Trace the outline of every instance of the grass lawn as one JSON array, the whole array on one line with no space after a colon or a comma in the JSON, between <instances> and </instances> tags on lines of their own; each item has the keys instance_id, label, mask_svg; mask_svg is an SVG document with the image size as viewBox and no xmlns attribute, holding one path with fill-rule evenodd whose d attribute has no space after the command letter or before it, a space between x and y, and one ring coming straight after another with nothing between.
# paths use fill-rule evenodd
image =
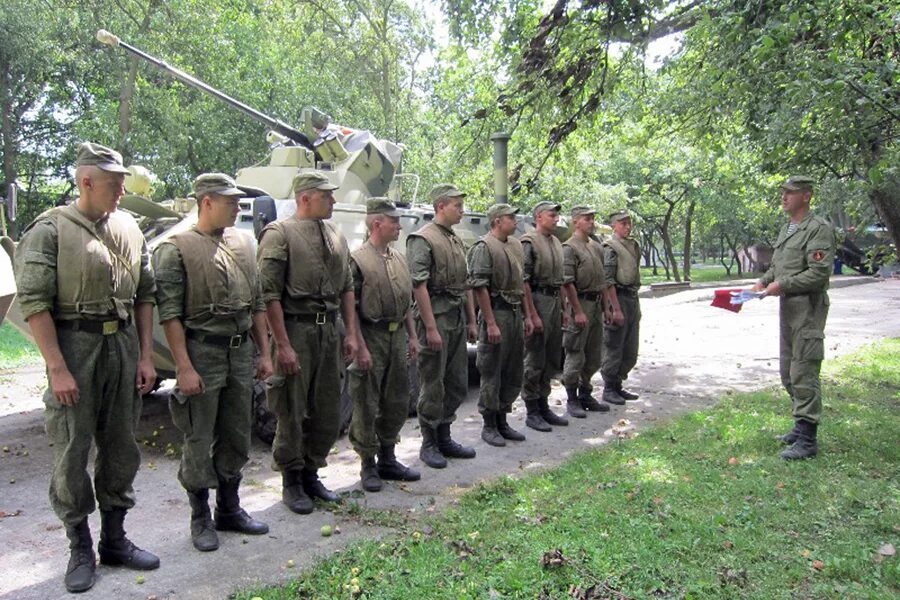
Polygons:
<instances>
[{"instance_id":1,"label":"grass lawn","mask_svg":"<svg viewBox=\"0 0 900 600\"><path fill-rule=\"evenodd\" d=\"M519 478L505 477L469 491L452 510L415 521L407 515L345 508L343 519L362 518L395 528L395 534L382 540L361 542L329 558L286 586L238 593L237 598L405 599L560 598L590 599L661 598L900 598L900 562L887 545L900 546L900 339L887 340L842 360L826 363L823 384L826 410L821 431L819 459L789 464L777 458L781 447L772 437L790 428L788 398L779 389L724 397L715 409L685 415L627 440L580 454L557 468Z\"/></svg>"},{"instance_id":2,"label":"grass lawn","mask_svg":"<svg viewBox=\"0 0 900 600\"><path fill-rule=\"evenodd\" d=\"M42 360L39 350L33 343L24 337L9 323L4 323L0 328L0 370L9 369L35 364L40 364Z\"/></svg>"},{"instance_id":3,"label":"grass lawn","mask_svg":"<svg viewBox=\"0 0 900 600\"><path fill-rule=\"evenodd\" d=\"M692 265L691 274L691 281L696 283L718 281L726 281L736 279L746 279L758 277L759 273L749 273L745 272L738 276L736 267L732 268L731 276L726 274L726 269L720 264L709 263L701 265L696 264ZM657 275L652 275L652 268L641 267L641 280L643 285L666 281L664 267L657 267ZM683 279L682 265L679 263L679 271ZM674 277L669 280L674 282Z\"/></svg>"}]
</instances>

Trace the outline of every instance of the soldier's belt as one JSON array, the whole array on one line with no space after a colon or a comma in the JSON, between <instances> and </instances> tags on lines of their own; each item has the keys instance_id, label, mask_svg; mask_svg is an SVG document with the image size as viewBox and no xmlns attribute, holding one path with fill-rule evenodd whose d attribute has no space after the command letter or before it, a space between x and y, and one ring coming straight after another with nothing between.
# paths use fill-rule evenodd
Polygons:
<instances>
[{"instance_id":1,"label":"soldier's belt","mask_svg":"<svg viewBox=\"0 0 900 600\"><path fill-rule=\"evenodd\" d=\"M335 323L337 311L328 311L323 312L304 314L284 314L284 321L289 321L307 323L314 323L318 325L323 325L327 323Z\"/></svg>"},{"instance_id":2,"label":"soldier's belt","mask_svg":"<svg viewBox=\"0 0 900 600\"><path fill-rule=\"evenodd\" d=\"M94 334L103 335L112 335L130 326L130 320L125 320L117 319L104 321L94 320L76 319L78 320L62 320L56 321L56 328L74 331L81 331Z\"/></svg>"},{"instance_id":3,"label":"soldier's belt","mask_svg":"<svg viewBox=\"0 0 900 600\"><path fill-rule=\"evenodd\" d=\"M630 288L619 286L617 284L616 288L617 294L631 296L637 296L637 291Z\"/></svg>"},{"instance_id":4,"label":"soldier's belt","mask_svg":"<svg viewBox=\"0 0 900 600\"><path fill-rule=\"evenodd\" d=\"M557 286L532 286L532 292L547 296L558 296L560 288Z\"/></svg>"},{"instance_id":5,"label":"soldier's belt","mask_svg":"<svg viewBox=\"0 0 900 600\"><path fill-rule=\"evenodd\" d=\"M393 333L399 330L402 324L402 321L392 322L394 321L375 321L361 320L364 326L368 328L386 331Z\"/></svg>"},{"instance_id":6,"label":"soldier's belt","mask_svg":"<svg viewBox=\"0 0 900 600\"><path fill-rule=\"evenodd\" d=\"M214 335L206 334L196 330L186 329L186 336L188 338L206 344L229 348L238 348L248 340L248 330L231 336L223 335Z\"/></svg>"},{"instance_id":7,"label":"soldier's belt","mask_svg":"<svg viewBox=\"0 0 900 600\"><path fill-rule=\"evenodd\" d=\"M602 292L586 292L584 293L578 293L577 296L580 300L585 300L593 302L599 301L602 297Z\"/></svg>"},{"instance_id":8,"label":"soldier's belt","mask_svg":"<svg viewBox=\"0 0 900 600\"><path fill-rule=\"evenodd\" d=\"M509 310L514 312L520 310L521 310L521 304L518 303L514 304L507 301L499 296L495 296L491 298L491 305L494 310Z\"/></svg>"}]
</instances>

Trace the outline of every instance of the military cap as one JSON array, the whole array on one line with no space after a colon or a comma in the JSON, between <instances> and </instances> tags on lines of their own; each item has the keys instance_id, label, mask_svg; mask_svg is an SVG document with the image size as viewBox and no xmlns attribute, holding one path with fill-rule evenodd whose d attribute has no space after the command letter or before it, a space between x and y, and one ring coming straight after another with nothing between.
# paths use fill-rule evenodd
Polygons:
<instances>
[{"instance_id":1,"label":"military cap","mask_svg":"<svg viewBox=\"0 0 900 600\"><path fill-rule=\"evenodd\" d=\"M235 181L228 175L221 173L205 173L200 175L194 180L191 194L194 198L201 199L208 194L215 194L225 196L244 197L245 193L237 187Z\"/></svg>"},{"instance_id":2,"label":"military cap","mask_svg":"<svg viewBox=\"0 0 900 600\"><path fill-rule=\"evenodd\" d=\"M799 175L795 175L788 178L782 185L781 188L789 191L797 191L812 190L815 180L811 177Z\"/></svg>"},{"instance_id":3,"label":"military cap","mask_svg":"<svg viewBox=\"0 0 900 600\"><path fill-rule=\"evenodd\" d=\"M539 201L534 207L532 212L534 217L536 217L543 212L552 210L559 212L561 209L561 205L559 204L548 201Z\"/></svg>"},{"instance_id":4,"label":"military cap","mask_svg":"<svg viewBox=\"0 0 900 600\"><path fill-rule=\"evenodd\" d=\"M400 217L401 213L397 209L396 205L386 197L372 197L367 201L366 210L367 215L379 214L391 217Z\"/></svg>"},{"instance_id":5,"label":"military cap","mask_svg":"<svg viewBox=\"0 0 900 600\"><path fill-rule=\"evenodd\" d=\"M629 218L630 220L631 216L626 209L622 209L613 212L609 215L608 220L610 224Z\"/></svg>"},{"instance_id":6,"label":"military cap","mask_svg":"<svg viewBox=\"0 0 900 600\"><path fill-rule=\"evenodd\" d=\"M315 189L326 191L337 190L338 186L331 184L325 174L319 171L301 172L295 176L292 183L292 189L295 194L308 190Z\"/></svg>"},{"instance_id":7,"label":"military cap","mask_svg":"<svg viewBox=\"0 0 900 600\"><path fill-rule=\"evenodd\" d=\"M466 196L466 194L458 189L455 185L446 183L440 183L432 187L429 196L432 203L433 203L442 198L462 198Z\"/></svg>"},{"instance_id":8,"label":"military cap","mask_svg":"<svg viewBox=\"0 0 900 600\"><path fill-rule=\"evenodd\" d=\"M518 213L519 209L508 204L495 204L488 209L487 214L488 219L492 222L495 218L506 215L514 215Z\"/></svg>"},{"instance_id":9,"label":"military cap","mask_svg":"<svg viewBox=\"0 0 900 600\"><path fill-rule=\"evenodd\" d=\"M572 218L580 216L593 215L596 213L596 210L587 206L579 205L572 208L570 213Z\"/></svg>"},{"instance_id":10,"label":"military cap","mask_svg":"<svg viewBox=\"0 0 900 600\"><path fill-rule=\"evenodd\" d=\"M125 174L129 174L129 172L123 165L122 156L116 151L96 143L88 142L84 142L78 146L76 165L77 167L86 166L94 166L109 172Z\"/></svg>"}]
</instances>

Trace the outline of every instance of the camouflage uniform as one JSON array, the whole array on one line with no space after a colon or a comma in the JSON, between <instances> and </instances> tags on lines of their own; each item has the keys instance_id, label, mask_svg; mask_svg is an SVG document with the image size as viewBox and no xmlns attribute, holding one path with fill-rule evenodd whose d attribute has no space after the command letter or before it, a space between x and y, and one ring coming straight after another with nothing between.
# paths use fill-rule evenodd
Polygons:
<instances>
[{"instance_id":1,"label":"camouflage uniform","mask_svg":"<svg viewBox=\"0 0 900 600\"><path fill-rule=\"evenodd\" d=\"M639 268L640 252L637 242L630 238L622 239L614 235L603 242L605 278L614 285L617 299L625 319L624 325L619 326L610 322L604 325L601 374L607 389L622 392L622 384L637 362L641 313L638 292L640 285L640 272Z\"/></svg>"}]
</instances>

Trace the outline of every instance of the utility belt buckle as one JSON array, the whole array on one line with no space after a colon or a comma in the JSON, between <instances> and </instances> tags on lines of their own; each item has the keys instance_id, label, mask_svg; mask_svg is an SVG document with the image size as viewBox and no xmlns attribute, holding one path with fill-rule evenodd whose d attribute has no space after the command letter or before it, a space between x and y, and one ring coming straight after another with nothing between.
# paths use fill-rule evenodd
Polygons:
<instances>
[{"instance_id":1,"label":"utility belt buckle","mask_svg":"<svg viewBox=\"0 0 900 600\"><path fill-rule=\"evenodd\" d=\"M243 342L242 338L242 334L237 334L230 337L228 346L232 349L236 349L240 347Z\"/></svg>"},{"instance_id":2,"label":"utility belt buckle","mask_svg":"<svg viewBox=\"0 0 900 600\"><path fill-rule=\"evenodd\" d=\"M105 336L112 335L118 332L119 328L119 320L113 320L111 321L104 321L102 324L102 334Z\"/></svg>"},{"instance_id":3,"label":"utility belt buckle","mask_svg":"<svg viewBox=\"0 0 900 600\"><path fill-rule=\"evenodd\" d=\"M395 332L399 329L400 323L398 322L390 322L388 325L388 332L392 332L391 333Z\"/></svg>"},{"instance_id":4,"label":"utility belt buckle","mask_svg":"<svg viewBox=\"0 0 900 600\"><path fill-rule=\"evenodd\" d=\"M315 324L318 325L322 325L326 324L327 320L327 313L325 312L318 312L316 313Z\"/></svg>"}]
</instances>

